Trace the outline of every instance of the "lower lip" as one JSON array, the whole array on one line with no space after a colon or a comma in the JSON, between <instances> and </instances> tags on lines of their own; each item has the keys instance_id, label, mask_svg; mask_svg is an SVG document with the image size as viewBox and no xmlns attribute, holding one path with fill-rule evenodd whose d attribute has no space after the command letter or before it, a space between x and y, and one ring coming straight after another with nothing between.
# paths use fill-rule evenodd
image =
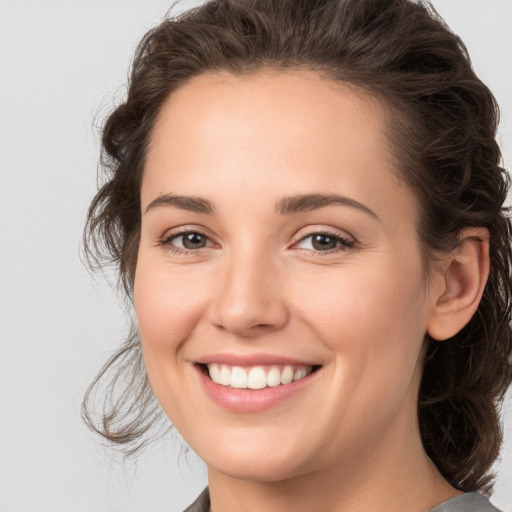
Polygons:
<instances>
[{"instance_id":1,"label":"lower lip","mask_svg":"<svg viewBox=\"0 0 512 512\"><path fill-rule=\"evenodd\" d=\"M211 399L223 408L236 412L260 412L276 406L287 399L299 393L312 382L319 371L318 370L303 378L289 384L263 388L258 390L246 389L236 389L214 383L200 368L196 366L197 371L203 387Z\"/></svg>"}]
</instances>

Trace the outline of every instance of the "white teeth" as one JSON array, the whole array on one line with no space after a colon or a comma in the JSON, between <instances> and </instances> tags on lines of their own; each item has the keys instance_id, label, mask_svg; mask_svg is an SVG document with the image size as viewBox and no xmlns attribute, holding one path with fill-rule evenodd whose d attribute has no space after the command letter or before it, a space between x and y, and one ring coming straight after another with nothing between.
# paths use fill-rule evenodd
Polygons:
<instances>
[{"instance_id":1,"label":"white teeth","mask_svg":"<svg viewBox=\"0 0 512 512\"><path fill-rule=\"evenodd\" d=\"M230 384L232 388L237 388L242 389L247 388L248 381L247 374L243 368L236 366L232 368L231 375L231 380Z\"/></svg>"},{"instance_id":2,"label":"white teeth","mask_svg":"<svg viewBox=\"0 0 512 512\"><path fill-rule=\"evenodd\" d=\"M291 383L293 380L294 372L292 367L290 366L286 366L283 371L281 375L281 384L285 385Z\"/></svg>"},{"instance_id":3,"label":"white teeth","mask_svg":"<svg viewBox=\"0 0 512 512\"><path fill-rule=\"evenodd\" d=\"M249 371L248 378L248 388L253 389L261 389L267 386L267 377L265 372L262 367L254 367Z\"/></svg>"},{"instance_id":4,"label":"white teeth","mask_svg":"<svg viewBox=\"0 0 512 512\"><path fill-rule=\"evenodd\" d=\"M293 381L296 381L301 379L305 377L307 373L306 374L306 369L302 368L295 371L293 378Z\"/></svg>"},{"instance_id":5,"label":"white teeth","mask_svg":"<svg viewBox=\"0 0 512 512\"><path fill-rule=\"evenodd\" d=\"M231 381L231 372L230 368L226 365L221 365L221 369L218 381L216 381L212 378L213 381L226 386L229 386Z\"/></svg>"},{"instance_id":6,"label":"white teeth","mask_svg":"<svg viewBox=\"0 0 512 512\"><path fill-rule=\"evenodd\" d=\"M219 382L220 372L220 368L218 364L212 364L210 365L209 366L209 372L211 379L215 382Z\"/></svg>"},{"instance_id":7,"label":"white teeth","mask_svg":"<svg viewBox=\"0 0 512 512\"><path fill-rule=\"evenodd\" d=\"M281 374L278 368L276 367L272 367L269 371L266 378L268 387L274 387L280 384L281 384Z\"/></svg>"},{"instance_id":8,"label":"white teeth","mask_svg":"<svg viewBox=\"0 0 512 512\"><path fill-rule=\"evenodd\" d=\"M300 367L296 369L289 365L280 368L276 366L269 367L267 371L263 366L256 366L249 368L212 363L207 365L211 380L216 383L238 389L252 389L256 390L280 385L285 385L303 378L309 375L312 371L312 367L308 366Z\"/></svg>"}]
</instances>

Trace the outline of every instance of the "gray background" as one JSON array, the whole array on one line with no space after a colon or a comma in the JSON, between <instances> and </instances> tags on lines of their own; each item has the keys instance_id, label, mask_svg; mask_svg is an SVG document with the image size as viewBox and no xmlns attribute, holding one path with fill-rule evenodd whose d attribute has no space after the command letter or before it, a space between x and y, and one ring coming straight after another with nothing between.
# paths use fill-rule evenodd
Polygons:
<instances>
[{"instance_id":1,"label":"gray background","mask_svg":"<svg viewBox=\"0 0 512 512\"><path fill-rule=\"evenodd\" d=\"M171 3L167 0L48 0L44 1L0 0L0 8L0 488L0 512L181 511L206 484L206 470L194 456L180 456L181 444L176 436L156 444L134 463L123 465L115 461L82 424L78 413L82 394L97 370L123 337L126 321L113 290L99 276L95 283L79 261L79 242L87 206L95 191L98 139L92 127L94 119L100 119L124 93L125 78L133 50L143 33L161 19ZM492 89L502 107L500 134L506 168L512 167L512 0L437 0L435 6L467 43L477 72ZM493 502L506 511L512 511L512 396L504 411L506 436L502 461L497 467L499 477ZM193 4L183 1L183 8Z\"/></svg>"}]
</instances>

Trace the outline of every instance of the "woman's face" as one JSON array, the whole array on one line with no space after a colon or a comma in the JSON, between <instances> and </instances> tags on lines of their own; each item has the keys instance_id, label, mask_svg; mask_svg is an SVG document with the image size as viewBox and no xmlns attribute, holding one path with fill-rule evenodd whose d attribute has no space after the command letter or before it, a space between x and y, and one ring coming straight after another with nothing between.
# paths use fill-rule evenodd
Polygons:
<instances>
[{"instance_id":1,"label":"woman's face","mask_svg":"<svg viewBox=\"0 0 512 512\"><path fill-rule=\"evenodd\" d=\"M135 301L145 361L152 388L170 420L212 471L255 480L280 480L361 460L389 453L404 441L417 435L416 409L424 336L434 300L425 285L416 231L417 204L409 188L398 179L384 138L384 126L378 103L349 88L324 81L312 72L265 72L241 78L225 73L200 75L173 93L164 105L153 131L142 183L142 226L135 280Z\"/></svg>"}]
</instances>

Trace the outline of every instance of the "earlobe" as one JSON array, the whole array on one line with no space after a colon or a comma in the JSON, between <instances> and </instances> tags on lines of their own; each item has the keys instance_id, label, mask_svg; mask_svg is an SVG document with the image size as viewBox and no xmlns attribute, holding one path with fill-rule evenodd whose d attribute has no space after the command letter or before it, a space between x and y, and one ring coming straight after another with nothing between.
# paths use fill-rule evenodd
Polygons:
<instances>
[{"instance_id":1,"label":"earlobe","mask_svg":"<svg viewBox=\"0 0 512 512\"><path fill-rule=\"evenodd\" d=\"M442 291L433 297L433 305L427 327L427 333L436 340L444 340L453 336L467 324L477 309L485 287L489 272L489 234L487 229L482 227L463 229L460 244L446 258L442 273L439 277Z\"/></svg>"}]
</instances>

